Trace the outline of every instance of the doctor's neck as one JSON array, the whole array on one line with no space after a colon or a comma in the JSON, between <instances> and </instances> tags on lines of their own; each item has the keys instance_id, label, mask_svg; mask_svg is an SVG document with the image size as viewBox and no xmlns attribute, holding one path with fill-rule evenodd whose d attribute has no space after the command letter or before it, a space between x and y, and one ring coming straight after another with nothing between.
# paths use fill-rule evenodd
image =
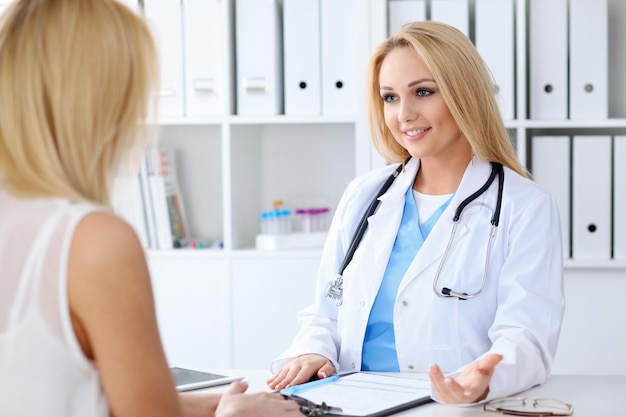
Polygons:
<instances>
[{"instance_id":1,"label":"doctor's neck","mask_svg":"<svg viewBox=\"0 0 626 417\"><path fill-rule=\"evenodd\" d=\"M422 158L420 161L420 167L413 185L414 190L424 194L433 195L442 195L454 193L457 189L462 179L467 167L471 160L471 153L468 157L454 161L435 158Z\"/></svg>"}]
</instances>

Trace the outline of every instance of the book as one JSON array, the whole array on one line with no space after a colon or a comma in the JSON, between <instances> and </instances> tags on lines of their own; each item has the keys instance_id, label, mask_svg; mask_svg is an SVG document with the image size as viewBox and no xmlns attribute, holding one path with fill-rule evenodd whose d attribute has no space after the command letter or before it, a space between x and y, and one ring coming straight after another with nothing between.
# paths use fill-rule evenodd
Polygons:
<instances>
[{"instance_id":1,"label":"book","mask_svg":"<svg viewBox=\"0 0 626 417\"><path fill-rule=\"evenodd\" d=\"M146 219L146 211L141 180L141 173L133 175L124 175L117 177L115 181L112 202L112 207L113 211L133 227L141 243L144 248L150 248L151 244L151 240Z\"/></svg>"},{"instance_id":2,"label":"book","mask_svg":"<svg viewBox=\"0 0 626 417\"><path fill-rule=\"evenodd\" d=\"M167 148L152 148L148 150L149 160L149 167L148 186L151 198L156 245L152 245L157 249L171 249L177 247L180 243L190 239L182 194L180 189L177 175L174 150Z\"/></svg>"}]
</instances>

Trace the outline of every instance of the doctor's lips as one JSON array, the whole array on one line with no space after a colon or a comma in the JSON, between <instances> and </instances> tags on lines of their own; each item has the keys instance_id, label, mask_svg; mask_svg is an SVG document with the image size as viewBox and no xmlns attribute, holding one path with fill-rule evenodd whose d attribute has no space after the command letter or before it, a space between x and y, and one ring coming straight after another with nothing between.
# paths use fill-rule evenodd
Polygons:
<instances>
[{"instance_id":1,"label":"doctor's lips","mask_svg":"<svg viewBox=\"0 0 626 417\"><path fill-rule=\"evenodd\" d=\"M410 137L414 137L427 131L431 129L432 128L420 128L418 129L408 129L404 130L403 128L402 132L406 135Z\"/></svg>"}]
</instances>

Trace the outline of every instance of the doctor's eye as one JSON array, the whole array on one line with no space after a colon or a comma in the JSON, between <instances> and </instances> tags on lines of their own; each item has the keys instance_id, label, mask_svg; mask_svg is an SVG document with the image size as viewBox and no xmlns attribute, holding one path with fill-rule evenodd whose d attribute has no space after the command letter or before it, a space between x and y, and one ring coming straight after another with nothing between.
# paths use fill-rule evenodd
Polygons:
<instances>
[{"instance_id":1,"label":"doctor's eye","mask_svg":"<svg viewBox=\"0 0 626 417\"><path fill-rule=\"evenodd\" d=\"M383 102L387 103L391 103L397 100L397 98L395 95L391 94L385 94L381 96Z\"/></svg>"},{"instance_id":2,"label":"doctor's eye","mask_svg":"<svg viewBox=\"0 0 626 417\"><path fill-rule=\"evenodd\" d=\"M433 92L435 91L428 89L422 88L418 88L416 91L416 95L420 97L427 97L435 93Z\"/></svg>"}]
</instances>

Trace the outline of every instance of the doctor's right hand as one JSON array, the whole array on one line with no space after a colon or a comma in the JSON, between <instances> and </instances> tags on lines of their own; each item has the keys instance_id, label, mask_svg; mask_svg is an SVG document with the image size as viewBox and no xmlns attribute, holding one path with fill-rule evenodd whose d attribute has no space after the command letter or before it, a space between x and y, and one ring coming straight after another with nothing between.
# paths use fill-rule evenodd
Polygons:
<instances>
[{"instance_id":1,"label":"doctor's right hand","mask_svg":"<svg viewBox=\"0 0 626 417\"><path fill-rule=\"evenodd\" d=\"M279 394L264 392L245 394L248 386L244 383L240 382L233 382L228 389L222 396L215 412L215 417L302 417L298 403L292 400L287 400Z\"/></svg>"},{"instance_id":2,"label":"doctor's right hand","mask_svg":"<svg viewBox=\"0 0 626 417\"><path fill-rule=\"evenodd\" d=\"M335 369L330 360L318 354L305 354L298 357L281 368L276 374L266 381L269 388L278 390L308 382L314 377L322 379L335 373Z\"/></svg>"}]
</instances>

